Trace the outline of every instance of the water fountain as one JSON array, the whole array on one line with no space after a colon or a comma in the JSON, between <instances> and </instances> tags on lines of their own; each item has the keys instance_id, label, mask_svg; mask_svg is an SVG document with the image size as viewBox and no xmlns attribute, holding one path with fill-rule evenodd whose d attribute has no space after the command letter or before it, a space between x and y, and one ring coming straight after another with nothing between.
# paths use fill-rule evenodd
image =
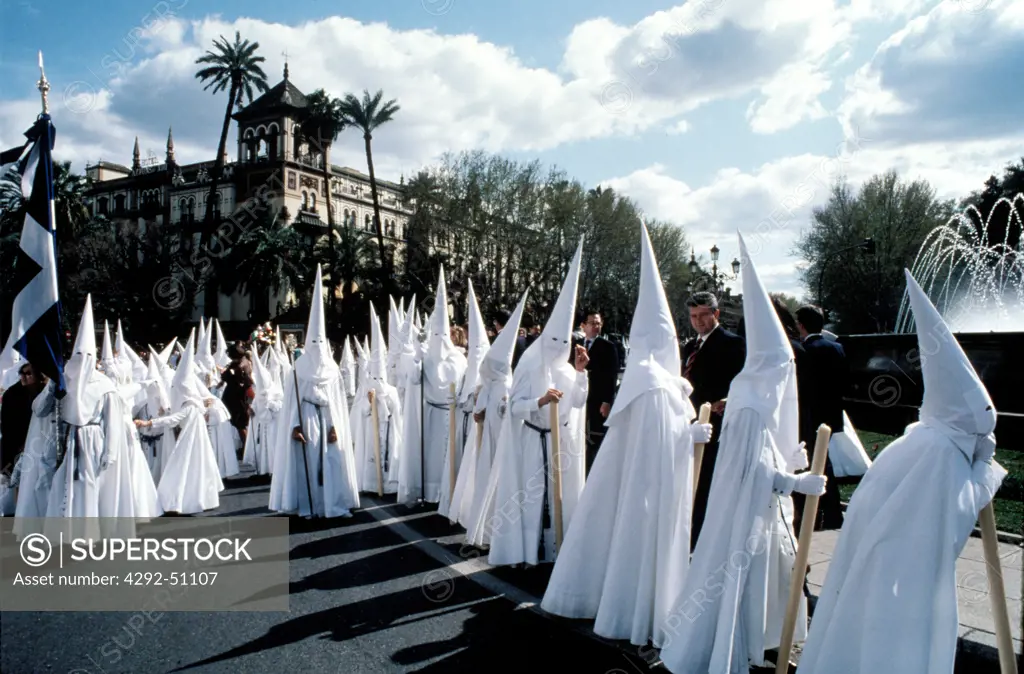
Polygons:
<instances>
[{"instance_id":1,"label":"water fountain","mask_svg":"<svg viewBox=\"0 0 1024 674\"><path fill-rule=\"evenodd\" d=\"M1024 331L1024 225L1021 220L1024 209L1024 194L1018 194L1011 200L1002 197L993 207L987 220L983 220L980 212L973 206L954 216L944 225L936 228L926 237L910 271L928 294L954 332L960 333ZM897 320L896 333L913 332L913 319L905 293ZM993 217L1008 214L1007 225L1002 241L988 241ZM1010 242L1016 237L1019 242L1015 249Z\"/></svg>"},{"instance_id":2,"label":"water fountain","mask_svg":"<svg viewBox=\"0 0 1024 674\"><path fill-rule=\"evenodd\" d=\"M993 208L987 222L973 205L927 235L910 270L941 312L988 389L999 414L997 433L1001 447L1024 449L1024 398L1019 389L1024 369L1024 193L1011 199L1001 199ZM903 296L895 334L849 335L841 337L851 369L851 382L847 397L847 410L856 428L898 435L908 423L916 420L923 390L920 371L920 349L907 296ZM991 242L988 237L993 215L1001 217L1010 212L1002 241ZM1016 248L1010 245L1015 237L1019 239Z\"/></svg>"}]
</instances>

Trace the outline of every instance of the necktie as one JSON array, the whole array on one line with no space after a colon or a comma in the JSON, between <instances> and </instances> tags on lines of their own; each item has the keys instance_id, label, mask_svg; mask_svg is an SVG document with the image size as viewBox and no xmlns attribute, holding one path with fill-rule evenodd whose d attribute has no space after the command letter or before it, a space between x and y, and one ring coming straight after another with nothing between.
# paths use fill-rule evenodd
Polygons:
<instances>
[{"instance_id":1,"label":"necktie","mask_svg":"<svg viewBox=\"0 0 1024 674\"><path fill-rule=\"evenodd\" d=\"M585 347L588 353L590 349L592 344L592 340L588 339L586 340L585 341Z\"/></svg>"},{"instance_id":2,"label":"necktie","mask_svg":"<svg viewBox=\"0 0 1024 674\"><path fill-rule=\"evenodd\" d=\"M697 354L702 347L704 340L699 338L694 349L687 359L684 366L683 375L684 378L689 379L690 374Z\"/></svg>"}]
</instances>

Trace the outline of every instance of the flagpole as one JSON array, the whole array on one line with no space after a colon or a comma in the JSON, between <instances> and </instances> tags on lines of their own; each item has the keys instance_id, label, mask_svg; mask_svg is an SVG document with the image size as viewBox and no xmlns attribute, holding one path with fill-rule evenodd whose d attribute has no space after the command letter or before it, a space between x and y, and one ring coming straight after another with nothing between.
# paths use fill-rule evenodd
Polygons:
<instances>
[{"instance_id":1,"label":"flagpole","mask_svg":"<svg viewBox=\"0 0 1024 674\"><path fill-rule=\"evenodd\" d=\"M41 74L41 77L37 84L37 87L41 94L42 110L42 114L49 115L48 98L48 93L50 89L50 86L45 76L43 56L41 50L38 53L38 61Z\"/></svg>"},{"instance_id":2,"label":"flagpole","mask_svg":"<svg viewBox=\"0 0 1024 674\"><path fill-rule=\"evenodd\" d=\"M57 391L54 399L55 407L55 421L57 445L57 456L62 458L66 451L66 443L65 436L61 432L63 391ZM51 88L45 74L43 54L41 49L38 53L38 63L40 71L40 78L36 84L41 96L42 116L49 118L48 92ZM53 233L54 260L57 261L56 230L54 212L55 205L51 194L49 207L50 223ZM63 354L63 342L60 338L62 326L58 326L58 346ZM48 173L52 171L52 166L44 168ZM59 293L58 295L58 317L59 313ZM59 388L59 381L54 384Z\"/></svg>"}]
</instances>

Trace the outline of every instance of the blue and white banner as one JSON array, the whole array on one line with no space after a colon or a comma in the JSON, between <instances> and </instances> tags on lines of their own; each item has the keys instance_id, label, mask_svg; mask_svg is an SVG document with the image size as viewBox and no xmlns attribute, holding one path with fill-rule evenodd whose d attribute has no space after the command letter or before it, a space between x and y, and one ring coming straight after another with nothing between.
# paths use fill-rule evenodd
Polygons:
<instances>
[{"instance_id":1,"label":"blue and white banner","mask_svg":"<svg viewBox=\"0 0 1024 674\"><path fill-rule=\"evenodd\" d=\"M62 397L65 390L60 301L58 296L52 150L54 145L55 131L48 114L42 114L30 130L26 132L27 142L24 146L0 153L0 171L13 165L21 177L21 187L25 208L25 218L21 234L18 255L12 275L8 279L16 296L13 304L11 330L4 350L12 349L18 352L36 368L56 382L58 395Z\"/></svg>"}]
</instances>

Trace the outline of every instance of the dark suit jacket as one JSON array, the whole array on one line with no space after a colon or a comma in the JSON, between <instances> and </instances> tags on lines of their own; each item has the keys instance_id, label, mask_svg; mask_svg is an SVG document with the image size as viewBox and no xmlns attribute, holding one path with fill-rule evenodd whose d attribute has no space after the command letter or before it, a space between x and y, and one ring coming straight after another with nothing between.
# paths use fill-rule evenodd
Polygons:
<instances>
[{"instance_id":1,"label":"dark suit jacket","mask_svg":"<svg viewBox=\"0 0 1024 674\"><path fill-rule=\"evenodd\" d=\"M742 368L745 360L745 340L719 325L708 337L706 342L695 358L688 378L694 389L690 400L698 411L701 405L706 402L714 402L726 398L732 381ZM697 339L695 338L685 344L681 354L684 371L686 362L696 347Z\"/></svg>"},{"instance_id":2,"label":"dark suit jacket","mask_svg":"<svg viewBox=\"0 0 1024 674\"><path fill-rule=\"evenodd\" d=\"M615 398L620 368L619 354L614 344L600 336L592 343L588 353L590 358L587 368L588 382L587 415L592 432L601 433L605 431L604 419L600 414L600 406L605 403L612 404ZM570 351L570 362L575 362L575 346L585 346L585 340L574 339L573 344L574 348Z\"/></svg>"},{"instance_id":3,"label":"dark suit jacket","mask_svg":"<svg viewBox=\"0 0 1024 674\"><path fill-rule=\"evenodd\" d=\"M843 431L843 395L846 390L849 376L849 370L843 347L837 342L831 341L819 335L810 335L803 341L803 347L806 352L806 373L799 376L805 381L800 385L802 398L806 392L807 404L801 404L801 425L805 430L805 441L812 440L819 425L823 423L828 425L834 434Z\"/></svg>"}]
</instances>

